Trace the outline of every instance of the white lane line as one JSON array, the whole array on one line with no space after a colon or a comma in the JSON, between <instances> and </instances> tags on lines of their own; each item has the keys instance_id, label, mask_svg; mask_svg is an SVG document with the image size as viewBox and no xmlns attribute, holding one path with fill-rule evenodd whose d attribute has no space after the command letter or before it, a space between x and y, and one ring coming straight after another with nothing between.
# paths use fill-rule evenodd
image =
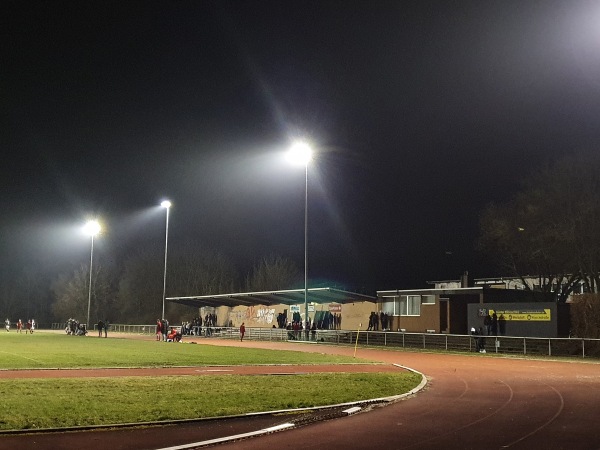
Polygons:
<instances>
[{"instance_id":1,"label":"white lane line","mask_svg":"<svg viewBox=\"0 0 600 450\"><path fill-rule=\"evenodd\" d=\"M226 442L239 439L246 438L278 431L289 428L294 427L294 423L286 423L256 431L252 432L234 435L210 440L170 447L158 449L156 450L183 450L190 449L195 447L204 446L220 443Z\"/></svg>"},{"instance_id":2,"label":"white lane line","mask_svg":"<svg viewBox=\"0 0 600 450\"><path fill-rule=\"evenodd\" d=\"M363 408L356 406L355 407L349 408L345 410L342 411L342 412L347 414L350 415L355 413L361 410Z\"/></svg>"}]
</instances>

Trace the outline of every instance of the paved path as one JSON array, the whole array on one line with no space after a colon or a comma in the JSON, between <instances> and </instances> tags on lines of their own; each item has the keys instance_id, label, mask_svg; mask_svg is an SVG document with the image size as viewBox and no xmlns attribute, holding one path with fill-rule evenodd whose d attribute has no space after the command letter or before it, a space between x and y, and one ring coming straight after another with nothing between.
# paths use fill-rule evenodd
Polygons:
<instances>
[{"instance_id":1,"label":"paved path","mask_svg":"<svg viewBox=\"0 0 600 450\"><path fill-rule=\"evenodd\" d=\"M600 449L600 363L564 362L502 358L476 354L459 355L437 354L359 348L357 356L390 364L395 363L412 367L426 374L430 382L427 388L418 395L391 405L340 419L320 422L291 430L226 444L219 445L219 449L263 449L271 447L281 449L368 449L379 448L402 449L545 449ZM62 449L83 448L87 450L104 449L156 449L189 442L197 442L224 435L253 431L274 423L267 418L249 418L235 421L214 421L166 427L86 433L68 433L55 435L9 436L0 438L0 448ZM294 350L335 354L353 355L354 348L311 344L212 340L202 340L206 344Z\"/></svg>"},{"instance_id":2,"label":"paved path","mask_svg":"<svg viewBox=\"0 0 600 450\"><path fill-rule=\"evenodd\" d=\"M430 380L428 388L413 398L376 410L335 421L318 423L311 426L222 446L221 449L263 449L275 445L280 449L295 448L300 441L303 448L327 448L362 449L385 448L410 449L571 449L600 449L600 364L517 359L490 357L478 354L460 355L435 354L360 349L358 356L409 366L426 374ZM350 355L354 349L331 347L323 351Z\"/></svg>"}]
</instances>

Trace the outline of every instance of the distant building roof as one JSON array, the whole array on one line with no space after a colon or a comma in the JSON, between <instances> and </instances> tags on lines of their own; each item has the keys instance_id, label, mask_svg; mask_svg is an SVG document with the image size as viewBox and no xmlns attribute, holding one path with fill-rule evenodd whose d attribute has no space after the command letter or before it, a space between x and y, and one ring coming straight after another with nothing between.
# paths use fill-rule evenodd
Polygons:
<instances>
[{"instance_id":1,"label":"distant building roof","mask_svg":"<svg viewBox=\"0 0 600 450\"><path fill-rule=\"evenodd\" d=\"M377 291L377 297L391 297L403 295L449 295L472 294L480 294L484 292L484 286L478 286L476 287L471 287L463 288L459 287L453 288L442 288L420 289L398 290L391 290Z\"/></svg>"}]
</instances>

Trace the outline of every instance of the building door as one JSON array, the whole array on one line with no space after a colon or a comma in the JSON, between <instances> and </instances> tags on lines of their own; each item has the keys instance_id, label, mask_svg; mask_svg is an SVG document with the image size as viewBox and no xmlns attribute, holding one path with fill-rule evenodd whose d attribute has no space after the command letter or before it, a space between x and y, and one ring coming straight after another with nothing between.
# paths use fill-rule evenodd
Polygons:
<instances>
[{"instance_id":1,"label":"building door","mask_svg":"<svg viewBox=\"0 0 600 450\"><path fill-rule=\"evenodd\" d=\"M442 297L439 301L440 309L439 307L440 315L440 333L448 333L449 331L448 327L449 321L449 304L448 299L442 299Z\"/></svg>"}]
</instances>

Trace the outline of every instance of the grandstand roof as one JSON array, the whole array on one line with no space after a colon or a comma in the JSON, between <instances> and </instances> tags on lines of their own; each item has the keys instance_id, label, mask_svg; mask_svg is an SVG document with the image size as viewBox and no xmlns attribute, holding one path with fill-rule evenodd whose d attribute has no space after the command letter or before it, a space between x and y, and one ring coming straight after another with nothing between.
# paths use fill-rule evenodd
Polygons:
<instances>
[{"instance_id":1,"label":"grandstand roof","mask_svg":"<svg viewBox=\"0 0 600 450\"><path fill-rule=\"evenodd\" d=\"M246 306L264 305L266 306L280 304L292 305L304 303L305 289L295 289L293 290L282 290L255 292L250 292L210 295L178 297L166 297L167 301L193 307ZM317 303L339 303L344 304L349 303L366 301L375 303L377 299L371 296L341 290L332 288L310 288L307 292L307 298L308 302Z\"/></svg>"}]
</instances>

